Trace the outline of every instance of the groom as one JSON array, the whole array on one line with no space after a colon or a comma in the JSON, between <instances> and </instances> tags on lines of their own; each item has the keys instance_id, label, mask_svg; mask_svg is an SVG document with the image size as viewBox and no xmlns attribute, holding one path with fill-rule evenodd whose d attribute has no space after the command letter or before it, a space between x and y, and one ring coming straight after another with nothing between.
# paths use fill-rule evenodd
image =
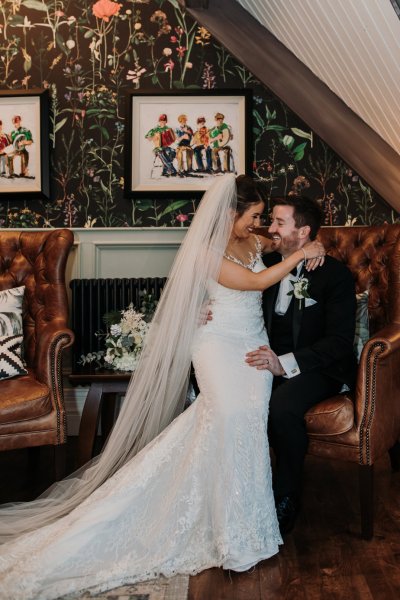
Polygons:
<instances>
[{"instance_id":1,"label":"groom","mask_svg":"<svg viewBox=\"0 0 400 600\"><path fill-rule=\"evenodd\" d=\"M300 505L303 466L308 444L304 416L308 409L322 400L340 392L344 385L352 387L355 381L356 363L353 348L355 325L356 298L353 278L346 265L327 255L324 264L309 273L302 264L280 282L265 291L263 297L263 308L270 344L248 353L246 359L249 365L259 369L267 369L275 376L270 403L269 424L269 440L276 457L274 488L277 512L281 533L288 533L293 527ZM322 220L322 213L317 203L305 197L291 196L275 200L269 230L275 251L263 257L267 267L283 260L316 236Z\"/></svg>"}]
</instances>

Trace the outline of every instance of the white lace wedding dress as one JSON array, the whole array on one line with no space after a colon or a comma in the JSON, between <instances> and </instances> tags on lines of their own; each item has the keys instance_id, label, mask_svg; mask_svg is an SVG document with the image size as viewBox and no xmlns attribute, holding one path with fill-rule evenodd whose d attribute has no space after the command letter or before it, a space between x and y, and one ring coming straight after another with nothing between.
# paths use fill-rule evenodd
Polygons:
<instances>
[{"instance_id":1,"label":"white lace wedding dress","mask_svg":"<svg viewBox=\"0 0 400 600\"><path fill-rule=\"evenodd\" d=\"M90 588L100 591L162 575L193 574L214 566L241 571L277 553L281 543L272 490L270 461L267 434L267 416L272 377L269 372L256 370L245 363L245 353L267 342L261 310L261 293L230 290L219 285L212 306L213 320L200 328L193 349L193 360L201 392L196 401L150 444L68 515L56 522L19 538L0 547L0 598L10 600L53 599ZM264 268L259 253L248 268L258 271Z\"/></svg>"}]
</instances>

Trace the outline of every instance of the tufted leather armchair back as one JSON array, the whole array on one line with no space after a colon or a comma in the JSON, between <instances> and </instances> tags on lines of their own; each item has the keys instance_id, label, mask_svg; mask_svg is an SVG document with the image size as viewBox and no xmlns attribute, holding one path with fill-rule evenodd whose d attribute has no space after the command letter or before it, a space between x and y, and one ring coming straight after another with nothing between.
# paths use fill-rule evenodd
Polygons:
<instances>
[{"instance_id":1,"label":"tufted leather armchair back","mask_svg":"<svg viewBox=\"0 0 400 600\"><path fill-rule=\"evenodd\" d=\"M356 284L356 291L361 292L369 288L369 303L370 333L374 334L391 322L400 324L400 225L383 224L378 226L366 227L329 227L321 229L318 236L326 248L328 254L345 263L353 274Z\"/></svg>"},{"instance_id":2,"label":"tufted leather armchair back","mask_svg":"<svg viewBox=\"0 0 400 600\"><path fill-rule=\"evenodd\" d=\"M57 321L60 325L67 326L68 310L68 305L64 279L66 262L73 239L71 231L67 230L55 230L42 232L1 231L0 236L0 290L25 285L23 311L24 335L24 357L28 365L34 369L37 365L37 341L51 322Z\"/></svg>"}]
</instances>

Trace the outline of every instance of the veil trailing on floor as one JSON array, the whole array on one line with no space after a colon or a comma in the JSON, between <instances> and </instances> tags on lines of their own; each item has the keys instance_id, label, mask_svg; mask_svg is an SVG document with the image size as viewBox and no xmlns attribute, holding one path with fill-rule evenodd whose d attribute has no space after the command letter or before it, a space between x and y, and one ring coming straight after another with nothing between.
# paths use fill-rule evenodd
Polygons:
<instances>
[{"instance_id":1,"label":"veil trailing on floor","mask_svg":"<svg viewBox=\"0 0 400 600\"><path fill-rule=\"evenodd\" d=\"M55 484L36 500L24 503L10 503L0 508L0 541L4 542L14 537L48 524L68 513L79 504L123 465L155 438L183 409L186 396L191 360L191 349L196 329L204 324L209 300L217 283L223 256L232 227L236 208L236 182L233 173L216 178L203 197L192 223L177 254L155 314L137 367L131 379L121 411L102 453L64 480Z\"/></svg>"}]
</instances>

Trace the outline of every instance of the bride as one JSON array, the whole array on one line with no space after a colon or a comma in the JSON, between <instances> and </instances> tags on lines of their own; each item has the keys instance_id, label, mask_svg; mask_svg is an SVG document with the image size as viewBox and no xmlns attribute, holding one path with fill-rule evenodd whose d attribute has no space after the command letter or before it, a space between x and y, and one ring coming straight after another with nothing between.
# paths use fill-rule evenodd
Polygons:
<instances>
[{"instance_id":1,"label":"bride","mask_svg":"<svg viewBox=\"0 0 400 600\"><path fill-rule=\"evenodd\" d=\"M245 353L268 342L261 310L261 291L278 281L301 261L323 256L324 248L317 242L311 242L279 264L265 270L260 254L271 249L270 241L251 232L259 224L264 205L252 179L231 174L218 178L204 196L176 258L152 323L138 367L132 378L120 414L102 454L33 502L4 505L0 511L0 533L3 544L0 548L0 598L10 600L51 599L89 589L97 592L163 575L194 574L213 566L242 571L277 553L282 542L274 506L267 435L268 404L272 377L269 371L252 369L245 363ZM192 359L201 393L188 410L182 411ZM205 323L210 305L214 318Z\"/></svg>"}]
</instances>

